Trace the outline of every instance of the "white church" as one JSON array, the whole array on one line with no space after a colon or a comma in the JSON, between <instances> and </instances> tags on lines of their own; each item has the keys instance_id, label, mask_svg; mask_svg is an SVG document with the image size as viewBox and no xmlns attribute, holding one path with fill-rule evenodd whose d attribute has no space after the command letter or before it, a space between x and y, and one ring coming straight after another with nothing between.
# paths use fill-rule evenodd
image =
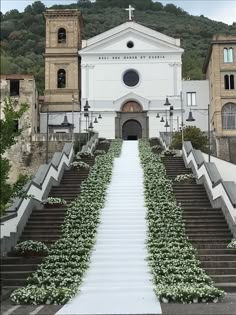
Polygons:
<instances>
[{"instance_id":1,"label":"white church","mask_svg":"<svg viewBox=\"0 0 236 315\"><path fill-rule=\"evenodd\" d=\"M117 138L130 139L157 137L161 131L175 131L180 130L181 126L187 124L186 120L190 111L194 111L195 125L207 131L207 116L196 110L200 108L207 108L209 101L209 92L208 81L191 81L182 79L182 55L184 51L181 47L180 39L172 38L153 30L133 21L133 9L130 5L128 11L129 16L128 21L99 35L86 40L82 40L82 47L77 51L80 57L81 83L81 91L77 101L80 106L81 111L76 110L76 106L66 111L65 103L61 112L59 104L51 111L52 107L49 100L49 126L61 124L66 115L69 122L74 125L74 133L93 128L93 131L99 132L99 136L111 139ZM47 10L48 14L47 19L55 22L46 36L46 43L51 36L59 36L59 30L64 29L66 33L66 43L70 42L71 33L68 26L68 19L58 12L63 10ZM56 93L74 93L69 97L73 98L76 93L70 86L69 71L72 71L63 59L58 63L58 58L55 64L55 77L61 67L65 74L65 84L63 88L56 86ZM46 113L41 113L41 132L45 132L46 122ZM89 117L84 117L84 109L86 112L88 106ZM46 54L46 68L50 56ZM58 128L54 132L61 132ZM61 48L61 42L57 43ZM52 13L57 11L57 15Z\"/></svg>"}]
</instances>

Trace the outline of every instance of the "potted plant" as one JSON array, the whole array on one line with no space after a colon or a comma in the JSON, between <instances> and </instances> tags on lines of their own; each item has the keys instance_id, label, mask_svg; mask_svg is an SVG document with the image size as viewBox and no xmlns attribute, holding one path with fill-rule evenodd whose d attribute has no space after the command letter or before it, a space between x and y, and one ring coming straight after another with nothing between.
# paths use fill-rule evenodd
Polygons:
<instances>
[{"instance_id":1,"label":"potted plant","mask_svg":"<svg viewBox=\"0 0 236 315\"><path fill-rule=\"evenodd\" d=\"M75 161L71 163L71 167L77 169L81 169L88 170L90 169L90 165L82 161Z\"/></svg>"},{"instance_id":2,"label":"potted plant","mask_svg":"<svg viewBox=\"0 0 236 315\"><path fill-rule=\"evenodd\" d=\"M227 248L236 249L236 239L232 239L231 241L227 246Z\"/></svg>"},{"instance_id":3,"label":"potted plant","mask_svg":"<svg viewBox=\"0 0 236 315\"><path fill-rule=\"evenodd\" d=\"M176 151L171 149L167 149L164 151L164 155L167 156L172 156L176 155Z\"/></svg>"},{"instance_id":4,"label":"potted plant","mask_svg":"<svg viewBox=\"0 0 236 315\"><path fill-rule=\"evenodd\" d=\"M182 175L177 175L174 179L175 182L192 182L192 180L196 177L192 174L180 174Z\"/></svg>"},{"instance_id":5,"label":"potted plant","mask_svg":"<svg viewBox=\"0 0 236 315\"><path fill-rule=\"evenodd\" d=\"M19 254L25 257L44 256L49 252L48 248L43 242L31 240L29 240L17 244L15 247L15 251Z\"/></svg>"},{"instance_id":6,"label":"potted plant","mask_svg":"<svg viewBox=\"0 0 236 315\"><path fill-rule=\"evenodd\" d=\"M47 207L51 208L60 207L65 207L67 204L66 200L62 199L64 198L54 197L48 197L44 202L43 200L43 205L44 203Z\"/></svg>"}]
</instances>

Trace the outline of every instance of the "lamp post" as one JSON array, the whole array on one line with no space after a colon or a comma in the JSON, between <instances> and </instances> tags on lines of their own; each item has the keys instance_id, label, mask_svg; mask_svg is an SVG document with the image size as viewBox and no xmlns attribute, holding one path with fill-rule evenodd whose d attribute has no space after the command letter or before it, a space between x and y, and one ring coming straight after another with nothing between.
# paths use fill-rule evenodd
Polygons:
<instances>
[{"instance_id":1,"label":"lamp post","mask_svg":"<svg viewBox=\"0 0 236 315\"><path fill-rule=\"evenodd\" d=\"M186 120L186 121L191 122L195 121L194 117L193 119L192 111L207 111L208 119L208 162L210 162L211 158L211 134L210 117L210 104L208 104L208 108L206 109L191 109L190 107L189 115L187 119Z\"/></svg>"},{"instance_id":2,"label":"lamp post","mask_svg":"<svg viewBox=\"0 0 236 315\"><path fill-rule=\"evenodd\" d=\"M48 162L48 150L49 142L48 144L49 140L49 133L48 129L49 119L48 104L47 107L47 113L46 128L47 128L46 131L46 158L45 161L47 165Z\"/></svg>"}]
</instances>

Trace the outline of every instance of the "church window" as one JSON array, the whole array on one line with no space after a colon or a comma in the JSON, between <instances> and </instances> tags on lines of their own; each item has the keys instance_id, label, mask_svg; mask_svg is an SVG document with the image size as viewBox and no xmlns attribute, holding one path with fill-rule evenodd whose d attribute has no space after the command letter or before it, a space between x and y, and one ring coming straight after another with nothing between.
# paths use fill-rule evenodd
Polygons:
<instances>
[{"instance_id":1,"label":"church window","mask_svg":"<svg viewBox=\"0 0 236 315\"><path fill-rule=\"evenodd\" d=\"M190 106L195 106L196 104L196 92L187 92L187 105Z\"/></svg>"},{"instance_id":2,"label":"church window","mask_svg":"<svg viewBox=\"0 0 236 315\"><path fill-rule=\"evenodd\" d=\"M234 76L235 75L225 75L224 78L224 86L226 90L231 90L235 89Z\"/></svg>"},{"instance_id":3,"label":"church window","mask_svg":"<svg viewBox=\"0 0 236 315\"><path fill-rule=\"evenodd\" d=\"M128 49L129 48L133 48L134 47L134 43L132 41L128 41L127 44Z\"/></svg>"},{"instance_id":4,"label":"church window","mask_svg":"<svg viewBox=\"0 0 236 315\"><path fill-rule=\"evenodd\" d=\"M58 33L58 43L66 43L66 30L63 28L59 28Z\"/></svg>"},{"instance_id":5,"label":"church window","mask_svg":"<svg viewBox=\"0 0 236 315\"><path fill-rule=\"evenodd\" d=\"M65 88L66 86L66 71L63 69L59 69L57 73L57 87L60 88Z\"/></svg>"},{"instance_id":6,"label":"church window","mask_svg":"<svg viewBox=\"0 0 236 315\"><path fill-rule=\"evenodd\" d=\"M224 62L227 62L232 63L233 61L233 48L231 47L229 48L224 48Z\"/></svg>"},{"instance_id":7,"label":"church window","mask_svg":"<svg viewBox=\"0 0 236 315\"><path fill-rule=\"evenodd\" d=\"M10 80L10 96L19 96L20 92L20 81L18 80Z\"/></svg>"},{"instance_id":8,"label":"church window","mask_svg":"<svg viewBox=\"0 0 236 315\"><path fill-rule=\"evenodd\" d=\"M138 73L134 70L129 70L127 71L126 71L123 77L123 81L127 86L132 87L136 86L139 82L139 77Z\"/></svg>"},{"instance_id":9,"label":"church window","mask_svg":"<svg viewBox=\"0 0 236 315\"><path fill-rule=\"evenodd\" d=\"M229 130L236 129L236 104L234 103L229 103L225 104L222 110L222 121L223 129L227 129Z\"/></svg>"}]
</instances>

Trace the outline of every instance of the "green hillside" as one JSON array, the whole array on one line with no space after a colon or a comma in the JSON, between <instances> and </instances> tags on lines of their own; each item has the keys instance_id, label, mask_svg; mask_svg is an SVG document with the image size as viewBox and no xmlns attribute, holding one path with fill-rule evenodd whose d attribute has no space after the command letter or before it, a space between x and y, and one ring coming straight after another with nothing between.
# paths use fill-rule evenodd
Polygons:
<instances>
[{"instance_id":1,"label":"green hillside","mask_svg":"<svg viewBox=\"0 0 236 315\"><path fill-rule=\"evenodd\" d=\"M213 21L203 16L193 16L171 4L163 5L157 2L153 3L152 0L131 0L128 2L136 8L135 15L135 21L148 27L170 36L180 38L182 46L185 50L183 58L183 78L200 79L204 78L202 71L202 66L206 53L208 45L213 35L217 33L223 33L225 34L236 33L236 23L230 26L220 22ZM43 56L45 41L45 24L43 13L46 8L40 1L37 1L26 7L23 13L13 10L1 15L1 74L24 73L31 73L35 75L38 88L42 95L44 87L44 60ZM127 21L128 15L124 9L127 5L127 0L97 0L94 4L87 0L80 0L78 4L64 5L55 5L50 8L76 8L80 9L83 17L83 38L89 38Z\"/></svg>"}]
</instances>

